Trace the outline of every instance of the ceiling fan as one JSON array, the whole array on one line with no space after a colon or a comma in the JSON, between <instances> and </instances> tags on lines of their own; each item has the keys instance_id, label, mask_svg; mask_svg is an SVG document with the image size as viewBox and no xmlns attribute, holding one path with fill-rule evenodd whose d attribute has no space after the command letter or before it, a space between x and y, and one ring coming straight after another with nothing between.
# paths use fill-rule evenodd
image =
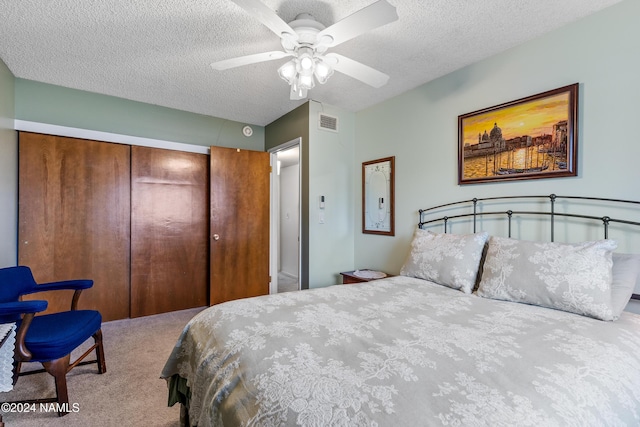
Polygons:
<instances>
[{"instance_id":1,"label":"ceiling fan","mask_svg":"<svg viewBox=\"0 0 640 427\"><path fill-rule=\"evenodd\" d=\"M335 70L352 77L376 88L380 87L387 83L389 76L366 65L336 53L327 53L327 49L336 46L365 32L397 20L396 8L384 0L379 0L326 28L307 13L299 14L294 21L286 23L278 15L259 0L231 0L256 18L281 38L283 51L272 51L223 60L210 65L216 70L224 70L250 64L290 57L294 57L278 69L278 73L290 86L290 99L295 100L307 98L307 91L315 87L315 78L321 84L325 83Z\"/></svg>"}]
</instances>

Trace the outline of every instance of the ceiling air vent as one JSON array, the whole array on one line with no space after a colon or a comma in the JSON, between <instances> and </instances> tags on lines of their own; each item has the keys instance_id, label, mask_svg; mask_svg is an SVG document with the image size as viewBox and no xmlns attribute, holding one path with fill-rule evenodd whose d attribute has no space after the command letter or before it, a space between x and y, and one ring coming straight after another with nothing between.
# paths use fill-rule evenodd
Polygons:
<instances>
[{"instance_id":1,"label":"ceiling air vent","mask_svg":"<svg viewBox=\"0 0 640 427\"><path fill-rule=\"evenodd\" d=\"M333 116L328 115L320 112L319 116L319 120L318 125L319 129L331 131L338 132L338 118Z\"/></svg>"}]
</instances>

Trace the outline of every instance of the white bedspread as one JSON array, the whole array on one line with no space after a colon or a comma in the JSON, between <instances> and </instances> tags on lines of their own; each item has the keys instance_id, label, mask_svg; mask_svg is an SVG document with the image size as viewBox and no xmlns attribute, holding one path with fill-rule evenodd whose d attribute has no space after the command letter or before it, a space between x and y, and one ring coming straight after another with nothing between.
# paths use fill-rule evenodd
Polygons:
<instances>
[{"instance_id":1,"label":"white bedspread","mask_svg":"<svg viewBox=\"0 0 640 427\"><path fill-rule=\"evenodd\" d=\"M0 340L4 339L6 335L6 340L0 348L0 392L5 392L13 390L13 366L16 332L16 324L12 322L13 323L0 324Z\"/></svg>"},{"instance_id":2,"label":"white bedspread","mask_svg":"<svg viewBox=\"0 0 640 427\"><path fill-rule=\"evenodd\" d=\"M240 300L214 306L200 313L187 325L163 371L164 379L176 374L186 379L191 391L190 416L192 425L263 426L290 425L321 426L416 426L420 425L485 426L583 426L640 424L640 316L625 312L617 322L605 322L564 312L527 305L481 298L417 279L394 277L364 284L347 285Z\"/></svg>"}]
</instances>

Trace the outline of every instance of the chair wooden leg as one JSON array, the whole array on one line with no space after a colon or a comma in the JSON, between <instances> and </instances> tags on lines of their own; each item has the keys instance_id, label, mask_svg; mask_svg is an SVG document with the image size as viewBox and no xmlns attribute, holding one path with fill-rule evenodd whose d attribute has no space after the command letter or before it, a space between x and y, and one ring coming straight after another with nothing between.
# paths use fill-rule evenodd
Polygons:
<instances>
[{"instance_id":1,"label":"chair wooden leg","mask_svg":"<svg viewBox=\"0 0 640 427\"><path fill-rule=\"evenodd\" d=\"M13 386L15 386L19 377L20 369L21 371L21 366L22 362L19 361L14 358L13 367L13 374L12 376Z\"/></svg>"},{"instance_id":2,"label":"chair wooden leg","mask_svg":"<svg viewBox=\"0 0 640 427\"><path fill-rule=\"evenodd\" d=\"M98 370L100 374L106 373L106 365L104 353L103 343L103 339L101 329L100 329L93 335L96 345L96 357L98 366Z\"/></svg>"},{"instance_id":3,"label":"chair wooden leg","mask_svg":"<svg viewBox=\"0 0 640 427\"><path fill-rule=\"evenodd\" d=\"M187 407L183 404L180 404L180 425L184 427L190 427L189 411Z\"/></svg>"},{"instance_id":4,"label":"chair wooden leg","mask_svg":"<svg viewBox=\"0 0 640 427\"><path fill-rule=\"evenodd\" d=\"M44 369L55 378L56 394L58 406L60 410L57 415L61 416L66 415L68 412L64 409L68 409L69 405L66 377L69 368L70 360L70 354L50 362L43 362Z\"/></svg>"}]
</instances>

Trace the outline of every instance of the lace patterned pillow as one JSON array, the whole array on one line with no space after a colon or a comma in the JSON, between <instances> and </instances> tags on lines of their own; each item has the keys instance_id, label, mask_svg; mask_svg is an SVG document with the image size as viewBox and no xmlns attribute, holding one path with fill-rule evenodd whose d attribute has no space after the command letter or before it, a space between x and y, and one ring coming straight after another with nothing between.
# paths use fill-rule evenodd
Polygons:
<instances>
[{"instance_id":1,"label":"lace patterned pillow","mask_svg":"<svg viewBox=\"0 0 640 427\"><path fill-rule=\"evenodd\" d=\"M468 293L471 293L475 283L482 252L488 236L487 232L463 235L451 234L438 234L420 229L416 229L413 239L409 256L402 268L400 274L406 276L424 279Z\"/></svg>"},{"instance_id":2,"label":"lace patterned pillow","mask_svg":"<svg viewBox=\"0 0 640 427\"><path fill-rule=\"evenodd\" d=\"M495 237L491 237L484 264L484 269L477 294L484 297L530 304L562 310L603 320L613 320L611 292L612 274L612 251L618 246L614 240L605 240L575 244L524 241Z\"/></svg>"}]
</instances>

